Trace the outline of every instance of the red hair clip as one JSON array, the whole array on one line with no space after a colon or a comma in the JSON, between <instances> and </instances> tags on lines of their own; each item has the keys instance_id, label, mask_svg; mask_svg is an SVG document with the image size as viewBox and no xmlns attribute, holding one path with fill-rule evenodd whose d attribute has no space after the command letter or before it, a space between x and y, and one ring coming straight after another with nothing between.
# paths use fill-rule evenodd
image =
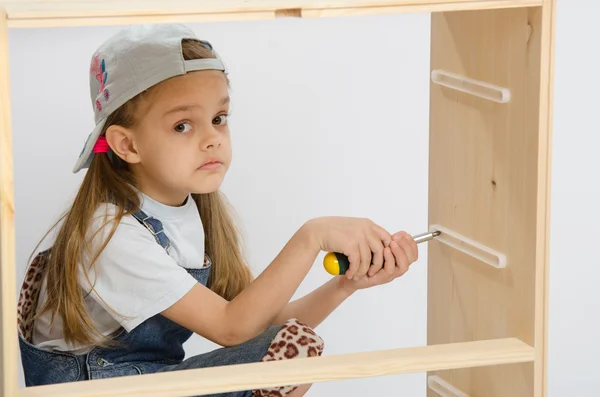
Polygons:
<instances>
[{"instance_id":1,"label":"red hair clip","mask_svg":"<svg viewBox=\"0 0 600 397\"><path fill-rule=\"evenodd\" d=\"M106 153L108 152L110 148L107 141L105 136L100 136L97 140L94 146L93 151L95 153Z\"/></svg>"}]
</instances>

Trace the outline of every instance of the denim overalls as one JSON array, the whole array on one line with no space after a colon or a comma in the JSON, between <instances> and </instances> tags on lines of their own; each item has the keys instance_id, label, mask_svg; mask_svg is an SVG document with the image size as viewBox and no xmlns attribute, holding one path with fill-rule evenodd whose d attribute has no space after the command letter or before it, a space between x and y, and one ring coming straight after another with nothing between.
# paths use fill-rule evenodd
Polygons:
<instances>
[{"instance_id":1,"label":"denim overalls","mask_svg":"<svg viewBox=\"0 0 600 397\"><path fill-rule=\"evenodd\" d=\"M19 342L26 386L31 386L133 375L187 369L256 362L262 359L281 326L273 326L257 337L245 343L232 347L221 348L207 353L191 357L183 361L185 354L183 345L193 333L158 313L127 333L122 327L114 339L121 344L115 348L95 347L86 354L78 355L57 351L50 351L33 346L30 342L34 314L41 283L41 269L45 264L49 250L39 253L28 269L19 300L18 314L19 324ZM132 215L153 234L156 240L164 249L168 250L170 243L159 220L148 216L141 210ZM206 257L205 266L200 269L186 269L199 283L206 285L209 278L211 266L210 258ZM235 392L218 394L211 396L244 397L251 397L252 391Z\"/></svg>"}]
</instances>

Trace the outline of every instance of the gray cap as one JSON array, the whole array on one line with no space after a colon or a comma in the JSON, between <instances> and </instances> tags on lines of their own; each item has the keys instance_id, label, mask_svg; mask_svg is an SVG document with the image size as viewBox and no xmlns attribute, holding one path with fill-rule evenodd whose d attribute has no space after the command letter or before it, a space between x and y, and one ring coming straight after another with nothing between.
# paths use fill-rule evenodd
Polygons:
<instances>
[{"instance_id":1,"label":"gray cap","mask_svg":"<svg viewBox=\"0 0 600 397\"><path fill-rule=\"evenodd\" d=\"M101 45L93 55L90 67L90 93L96 126L88 137L73 170L73 174L89 166L94 155L93 148L102 130L107 117L131 98L162 81L191 71L206 70L220 70L227 73L226 67L210 43L196 37L193 31L181 24L157 24L155 25L134 25L120 31ZM213 52L216 59L183 60L181 42L185 39L197 40Z\"/></svg>"}]
</instances>

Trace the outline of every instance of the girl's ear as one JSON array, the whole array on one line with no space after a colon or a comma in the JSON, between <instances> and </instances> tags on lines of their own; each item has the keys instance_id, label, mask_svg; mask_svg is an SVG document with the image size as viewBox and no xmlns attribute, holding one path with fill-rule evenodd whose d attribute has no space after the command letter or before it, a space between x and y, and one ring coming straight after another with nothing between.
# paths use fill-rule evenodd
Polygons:
<instances>
[{"instance_id":1,"label":"girl's ear","mask_svg":"<svg viewBox=\"0 0 600 397\"><path fill-rule=\"evenodd\" d=\"M108 143L112 151L120 158L124 161L130 164L138 163L140 159L134 144L133 135L132 130L116 125L112 125L107 130L105 135Z\"/></svg>"}]
</instances>

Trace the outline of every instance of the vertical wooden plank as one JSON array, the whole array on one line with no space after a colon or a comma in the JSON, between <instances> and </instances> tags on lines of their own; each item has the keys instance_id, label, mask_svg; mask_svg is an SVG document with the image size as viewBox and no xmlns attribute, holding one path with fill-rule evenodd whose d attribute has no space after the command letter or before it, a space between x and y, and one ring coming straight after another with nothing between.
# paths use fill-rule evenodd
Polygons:
<instances>
[{"instance_id":1,"label":"vertical wooden plank","mask_svg":"<svg viewBox=\"0 0 600 397\"><path fill-rule=\"evenodd\" d=\"M6 12L0 8L0 295L1 299L0 332L0 392L2 397L17 396L18 388L18 342L16 328L16 286L14 220L14 195L12 151L10 97L9 88L9 72L8 29Z\"/></svg>"},{"instance_id":2,"label":"vertical wooden plank","mask_svg":"<svg viewBox=\"0 0 600 397\"><path fill-rule=\"evenodd\" d=\"M538 327L545 297L543 285L547 258L544 254L547 222L546 212L547 145L546 122L541 122L542 114L546 115L542 71L542 7L531 8L437 13L432 15L431 67L509 88L512 96L508 104L497 103L431 83L430 135L429 224L440 224L507 255L507 269L496 269L435 241L428 243L428 343L432 344L509 337L516 337L537 348L544 342ZM434 372L429 375L438 375L470 395L492 397L541 395L536 363ZM427 396L435 397L430 389Z\"/></svg>"},{"instance_id":3,"label":"vertical wooden plank","mask_svg":"<svg viewBox=\"0 0 600 397\"><path fill-rule=\"evenodd\" d=\"M556 0L545 0L541 11L540 48L541 65L540 78L540 102L539 123L540 127L539 142L540 153L538 167L540 171L538 175L538 193L539 197L537 230L538 236L538 243L536 250L538 258L536 280L535 348L536 353L535 368L535 397L546 397L548 393L548 362L547 358L548 340L548 322L549 266L551 175L553 103L555 31L556 13Z\"/></svg>"}]
</instances>

